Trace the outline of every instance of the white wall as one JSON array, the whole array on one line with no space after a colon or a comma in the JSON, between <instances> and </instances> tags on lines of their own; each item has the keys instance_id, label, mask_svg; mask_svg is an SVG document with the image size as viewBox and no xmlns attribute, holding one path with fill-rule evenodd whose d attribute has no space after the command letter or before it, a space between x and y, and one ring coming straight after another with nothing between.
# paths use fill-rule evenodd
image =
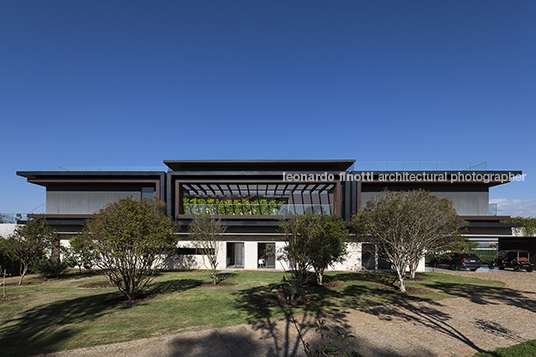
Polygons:
<instances>
[{"instance_id":1,"label":"white wall","mask_svg":"<svg viewBox=\"0 0 536 357\"><path fill-rule=\"evenodd\" d=\"M230 239L219 243L217 251L218 261L218 270L258 270L258 243L275 243L276 252L278 252L286 245L286 241L270 241L266 240L250 241L245 241L237 239ZM362 268L362 243L347 243L347 254L344 261L329 267L326 271L360 271ZM204 255L183 255L169 262L163 267L166 269L178 270L201 269L207 269L207 265L204 264L206 259ZM226 263L226 249L228 240L230 242L244 242L244 268L227 268ZM275 268L263 268L263 270L283 271L288 267L286 262L276 259ZM193 241L189 240L183 240L179 242L179 247L194 247ZM418 266L417 272L425 272L425 266L424 258L423 257ZM61 243L64 247L69 245L68 240L62 240ZM0 225L0 228L5 225Z\"/></svg>"},{"instance_id":2,"label":"white wall","mask_svg":"<svg viewBox=\"0 0 536 357\"><path fill-rule=\"evenodd\" d=\"M248 270L258 270L258 243L275 243L276 252L279 252L287 243L283 241L269 241L265 239L252 241L244 241L237 238L238 239L228 239L220 244L217 254L218 258L218 270L237 270L241 269ZM343 262L327 269L328 270L357 271L361 270L361 243L349 243L347 247L348 254ZM235 268L233 267L227 268L226 263L227 249L227 242L244 242L244 268ZM184 255L176 259L169 265L165 268L172 269L207 269L203 263L205 258L203 255ZM286 262L276 259L275 268L263 268L263 270L268 270L281 271L287 268ZM193 241L185 240L179 242L179 247L193 247Z\"/></svg>"},{"instance_id":3,"label":"white wall","mask_svg":"<svg viewBox=\"0 0 536 357\"><path fill-rule=\"evenodd\" d=\"M0 225L0 236L5 237L13 233L13 232L17 226L17 224L3 223L1 224Z\"/></svg>"},{"instance_id":4,"label":"white wall","mask_svg":"<svg viewBox=\"0 0 536 357\"><path fill-rule=\"evenodd\" d=\"M342 263L338 263L333 266L328 269L330 270L356 271L360 271L362 267L362 247L361 243L347 243L347 254L344 261Z\"/></svg>"}]
</instances>

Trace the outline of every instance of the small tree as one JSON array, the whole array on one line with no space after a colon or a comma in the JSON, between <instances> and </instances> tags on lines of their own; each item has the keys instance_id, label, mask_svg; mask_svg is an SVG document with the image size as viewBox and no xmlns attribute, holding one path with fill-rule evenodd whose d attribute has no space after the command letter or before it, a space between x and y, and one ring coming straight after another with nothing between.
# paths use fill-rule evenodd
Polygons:
<instances>
[{"instance_id":1,"label":"small tree","mask_svg":"<svg viewBox=\"0 0 536 357\"><path fill-rule=\"evenodd\" d=\"M379 254L385 259L391 263L397 275L400 291L405 292L404 278L408 269L414 274L419 260L428 251L435 251L456 248L463 240L459 233L465 222L459 218L450 200L438 198L423 190L393 192L386 190L371 199L359 213L352 217L352 226L356 228L359 241L374 243L378 248Z\"/></svg>"},{"instance_id":2,"label":"small tree","mask_svg":"<svg viewBox=\"0 0 536 357\"><path fill-rule=\"evenodd\" d=\"M213 284L217 285L218 250L223 239L223 235L227 228L220 220L216 220L211 216L207 214L195 215L193 222L189 227L189 231L194 242L194 246L203 253L203 263L208 270L209 270L213 280Z\"/></svg>"},{"instance_id":3,"label":"small tree","mask_svg":"<svg viewBox=\"0 0 536 357\"><path fill-rule=\"evenodd\" d=\"M289 299L292 303L296 295L305 284L311 280L312 275L309 271L313 269L313 265L311 257L311 247L319 234L319 225L317 220L311 215L307 214L288 220L282 220L280 223L280 229L285 235L287 243L278 253L278 260L287 265L285 271L287 275L285 279L289 285Z\"/></svg>"},{"instance_id":4,"label":"small tree","mask_svg":"<svg viewBox=\"0 0 536 357\"><path fill-rule=\"evenodd\" d=\"M346 223L342 217L338 216L306 216L306 219L314 220L318 228L318 233L313 235L309 248L309 257L312 266L317 276L317 281L319 285L323 285L323 275L326 268L335 263L343 261L346 254L346 243L349 237L349 234Z\"/></svg>"},{"instance_id":5,"label":"small tree","mask_svg":"<svg viewBox=\"0 0 536 357\"><path fill-rule=\"evenodd\" d=\"M44 255L46 250L56 245L58 239L53 229L47 225L45 217L37 217L27 221L25 225L20 225L15 228L14 232L7 237L3 243L6 253L11 257L20 261L21 265L19 285L21 285L24 277L28 270L30 263Z\"/></svg>"},{"instance_id":6,"label":"small tree","mask_svg":"<svg viewBox=\"0 0 536 357\"><path fill-rule=\"evenodd\" d=\"M92 264L92 257L91 252L89 252L84 243L86 238L82 235L76 235L69 240L69 247L63 248L64 259L70 267L79 267L79 274L81 274L82 267L87 269L91 268Z\"/></svg>"},{"instance_id":7,"label":"small tree","mask_svg":"<svg viewBox=\"0 0 536 357\"><path fill-rule=\"evenodd\" d=\"M134 300L144 289L151 280L155 269L166 259L175 248L178 239L174 233L175 229L171 217L166 214L166 207L164 203L155 199L148 199L136 200L130 197L108 205L94 214L87 224L84 231L85 241L85 248L93 253L93 261L96 266L101 269L126 297L130 300Z\"/></svg>"}]
</instances>

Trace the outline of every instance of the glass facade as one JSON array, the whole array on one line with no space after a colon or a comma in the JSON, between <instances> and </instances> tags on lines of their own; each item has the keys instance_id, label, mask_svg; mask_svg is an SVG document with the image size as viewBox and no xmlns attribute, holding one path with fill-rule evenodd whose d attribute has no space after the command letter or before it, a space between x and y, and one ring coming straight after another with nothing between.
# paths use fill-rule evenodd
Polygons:
<instances>
[{"instance_id":1,"label":"glass facade","mask_svg":"<svg viewBox=\"0 0 536 357\"><path fill-rule=\"evenodd\" d=\"M244 243L229 242L227 245L226 263L227 267L242 268L244 267Z\"/></svg>"},{"instance_id":2,"label":"glass facade","mask_svg":"<svg viewBox=\"0 0 536 357\"><path fill-rule=\"evenodd\" d=\"M258 243L258 268L275 268L275 243Z\"/></svg>"}]
</instances>

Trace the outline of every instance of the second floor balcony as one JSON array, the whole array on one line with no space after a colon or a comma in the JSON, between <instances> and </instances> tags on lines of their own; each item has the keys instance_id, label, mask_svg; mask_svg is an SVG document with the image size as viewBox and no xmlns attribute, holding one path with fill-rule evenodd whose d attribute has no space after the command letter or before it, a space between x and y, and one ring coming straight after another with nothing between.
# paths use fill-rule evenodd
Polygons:
<instances>
[{"instance_id":1,"label":"second floor balcony","mask_svg":"<svg viewBox=\"0 0 536 357\"><path fill-rule=\"evenodd\" d=\"M199 214L207 214L231 218L249 218L260 217L277 219L281 217L305 214L326 215L338 214L338 210L340 199L340 182L333 181L319 182L311 182L257 181L237 181L233 182L211 181L176 181L176 197L175 218L183 218Z\"/></svg>"},{"instance_id":2,"label":"second floor balcony","mask_svg":"<svg viewBox=\"0 0 536 357\"><path fill-rule=\"evenodd\" d=\"M210 203L185 203L183 206L185 215L191 215L204 214L230 216L246 216L250 215L277 216L300 215L304 214L325 215L332 215L333 211L332 206L328 204L291 204L275 200L270 201L261 199L267 203L234 202L230 200L230 202ZM195 199L185 199L188 202L199 201ZM202 202L207 200L198 200Z\"/></svg>"}]
</instances>

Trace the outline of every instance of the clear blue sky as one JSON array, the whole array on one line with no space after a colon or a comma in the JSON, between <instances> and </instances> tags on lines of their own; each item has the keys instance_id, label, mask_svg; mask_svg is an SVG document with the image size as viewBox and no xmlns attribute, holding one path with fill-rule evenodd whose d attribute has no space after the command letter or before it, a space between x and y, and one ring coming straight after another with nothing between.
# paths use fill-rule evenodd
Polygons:
<instances>
[{"instance_id":1,"label":"clear blue sky","mask_svg":"<svg viewBox=\"0 0 536 357\"><path fill-rule=\"evenodd\" d=\"M0 212L27 212L45 202L45 188L26 183L15 171L56 170L61 166L162 165L162 160L195 159L327 159L348 158L360 161L487 161L489 170L524 170L525 181L492 188L490 197L499 203L499 213L536 216L536 1L451 0L437 1L272 1L0 1L0 117L1 123Z\"/></svg>"}]
</instances>

